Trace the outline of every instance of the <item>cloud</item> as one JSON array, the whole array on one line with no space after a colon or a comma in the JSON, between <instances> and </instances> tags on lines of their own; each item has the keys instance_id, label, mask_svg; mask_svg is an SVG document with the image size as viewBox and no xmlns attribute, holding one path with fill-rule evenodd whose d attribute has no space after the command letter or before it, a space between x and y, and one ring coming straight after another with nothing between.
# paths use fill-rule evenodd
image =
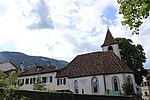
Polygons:
<instances>
[{"instance_id":1,"label":"cloud","mask_svg":"<svg viewBox=\"0 0 150 100\"><path fill-rule=\"evenodd\" d=\"M1 46L0 50L1 49L4 51L9 51L7 50L11 51L17 49L15 47L15 43L11 41L6 42L5 44L1 45Z\"/></svg>"},{"instance_id":2,"label":"cloud","mask_svg":"<svg viewBox=\"0 0 150 100\"><path fill-rule=\"evenodd\" d=\"M53 21L50 16L50 8L46 3L46 1L42 0L41 0L36 4L35 8L32 9L31 12L32 13L38 16L37 17L38 20L35 20L32 24L27 27L30 29L48 29L46 28L50 29L54 29Z\"/></svg>"},{"instance_id":3,"label":"cloud","mask_svg":"<svg viewBox=\"0 0 150 100\"><path fill-rule=\"evenodd\" d=\"M0 15L5 14L5 13L7 9L4 5L0 4Z\"/></svg>"},{"instance_id":4,"label":"cloud","mask_svg":"<svg viewBox=\"0 0 150 100\"><path fill-rule=\"evenodd\" d=\"M149 32L150 32L150 28L149 24L150 26L150 22L149 18L148 18L144 20L144 22L140 28L140 34L138 35L137 42L141 44L143 47L145 54L146 52L147 62L143 65L145 65L145 68L150 68L150 47L149 49L150 39L149 41L150 37Z\"/></svg>"},{"instance_id":5,"label":"cloud","mask_svg":"<svg viewBox=\"0 0 150 100\"><path fill-rule=\"evenodd\" d=\"M107 25L109 22L109 27L112 34L115 38L120 37L131 38L135 44L136 43L142 44L142 45L146 53L147 61L145 65L147 69L150 64L149 35L148 36L149 29L148 31L149 25L148 27L150 21L146 21L143 27L141 27L141 34L136 36L131 35L131 31L128 28L121 25L122 15L118 15L118 6L117 1L111 0L31 0L16 0L12 1L8 0L0 0L0 7L4 10L0 14L0 35L1 39L0 44L1 48L0 49L1 51L6 50L22 52L31 55L39 56L43 56L58 59L65 60L69 62L77 55L90 52L101 51L101 46L105 38L107 30Z\"/></svg>"}]
</instances>

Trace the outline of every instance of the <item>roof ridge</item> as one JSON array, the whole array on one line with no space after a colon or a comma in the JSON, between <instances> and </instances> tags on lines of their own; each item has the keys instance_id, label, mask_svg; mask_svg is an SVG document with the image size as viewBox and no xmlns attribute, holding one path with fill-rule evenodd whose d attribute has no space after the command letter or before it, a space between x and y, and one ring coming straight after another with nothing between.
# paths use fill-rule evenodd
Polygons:
<instances>
[{"instance_id":1,"label":"roof ridge","mask_svg":"<svg viewBox=\"0 0 150 100\"><path fill-rule=\"evenodd\" d=\"M79 56L87 55L97 53L101 53L110 52L114 52L112 51L96 51L94 52L86 53L77 55L76 57Z\"/></svg>"}]
</instances>

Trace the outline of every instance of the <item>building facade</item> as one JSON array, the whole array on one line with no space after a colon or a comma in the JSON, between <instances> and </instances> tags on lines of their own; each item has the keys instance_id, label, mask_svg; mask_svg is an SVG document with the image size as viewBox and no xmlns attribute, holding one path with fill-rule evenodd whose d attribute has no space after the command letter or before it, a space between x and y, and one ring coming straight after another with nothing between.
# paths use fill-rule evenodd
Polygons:
<instances>
[{"instance_id":1,"label":"building facade","mask_svg":"<svg viewBox=\"0 0 150 100\"><path fill-rule=\"evenodd\" d=\"M102 94L119 95L124 94L124 92L122 88L123 84L128 80L133 83L134 90L136 93L135 85L135 81L133 71L121 60L119 47L117 43L114 39L109 29L108 28L105 40L102 46L101 46L103 51L98 52L94 52L80 55L77 55L68 65L58 71L56 67L49 64L48 65L44 67L36 66L25 69L23 68L25 67L21 66L21 72L20 72L18 80L22 82L22 89L29 90L33 90L33 84L37 81L35 81L39 76L45 85L46 83L46 88L51 89L49 90L64 91L70 91L74 93L85 94Z\"/></svg>"},{"instance_id":2,"label":"building facade","mask_svg":"<svg viewBox=\"0 0 150 100\"><path fill-rule=\"evenodd\" d=\"M147 70L149 74L148 73L147 77L143 76L143 77L142 88L141 86L142 90L142 99L145 100L150 100L150 69Z\"/></svg>"},{"instance_id":3,"label":"building facade","mask_svg":"<svg viewBox=\"0 0 150 100\"><path fill-rule=\"evenodd\" d=\"M16 70L17 68L13 63L8 61L9 62L1 62L0 65L0 70L3 70L5 73L5 71Z\"/></svg>"},{"instance_id":4,"label":"building facade","mask_svg":"<svg viewBox=\"0 0 150 100\"><path fill-rule=\"evenodd\" d=\"M1 62L0 65L0 70L4 71L4 73L9 74L13 71L16 71L16 73L18 69L12 62L8 61L6 62Z\"/></svg>"}]
</instances>

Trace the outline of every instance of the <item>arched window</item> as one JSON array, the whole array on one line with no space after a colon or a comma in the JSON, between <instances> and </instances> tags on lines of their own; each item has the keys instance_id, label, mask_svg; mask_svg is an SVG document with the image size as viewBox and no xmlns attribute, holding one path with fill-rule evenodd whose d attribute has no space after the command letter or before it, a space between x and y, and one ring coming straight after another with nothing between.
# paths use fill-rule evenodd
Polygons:
<instances>
[{"instance_id":1,"label":"arched window","mask_svg":"<svg viewBox=\"0 0 150 100\"><path fill-rule=\"evenodd\" d=\"M99 87L98 78L97 77L93 77L91 80L92 93L98 93L99 91Z\"/></svg>"},{"instance_id":2,"label":"arched window","mask_svg":"<svg viewBox=\"0 0 150 100\"><path fill-rule=\"evenodd\" d=\"M113 90L115 91L119 91L120 89L119 84L119 80L117 76L114 76L112 79Z\"/></svg>"},{"instance_id":3,"label":"arched window","mask_svg":"<svg viewBox=\"0 0 150 100\"><path fill-rule=\"evenodd\" d=\"M79 85L77 80L75 80L74 83L74 87L75 93L79 93Z\"/></svg>"},{"instance_id":4,"label":"arched window","mask_svg":"<svg viewBox=\"0 0 150 100\"><path fill-rule=\"evenodd\" d=\"M108 49L108 51L113 51L113 50L112 46L109 46Z\"/></svg>"},{"instance_id":5,"label":"arched window","mask_svg":"<svg viewBox=\"0 0 150 100\"><path fill-rule=\"evenodd\" d=\"M130 77L128 74L127 81L132 84L133 84L132 81L131 75Z\"/></svg>"}]
</instances>

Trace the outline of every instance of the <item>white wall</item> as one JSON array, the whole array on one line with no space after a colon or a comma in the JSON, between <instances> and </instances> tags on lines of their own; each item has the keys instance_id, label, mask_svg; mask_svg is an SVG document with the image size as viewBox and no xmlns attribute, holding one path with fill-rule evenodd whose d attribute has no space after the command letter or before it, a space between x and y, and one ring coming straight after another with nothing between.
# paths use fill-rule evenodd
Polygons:
<instances>
[{"instance_id":1,"label":"white wall","mask_svg":"<svg viewBox=\"0 0 150 100\"><path fill-rule=\"evenodd\" d=\"M70 90L74 92L75 92L74 87L74 81L77 80L79 85L79 94L82 94L82 88L84 90L84 94L92 94L91 79L94 77L92 76L86 76L86 77L72 78L69 80L70 86ZM100 92L99 90L100 93L98 94L104 94L105 93L104 86L103 76L101 75L97 75L99 76L95 76L98 78L99 86Z\"/></svg>"},{"instance_id":2,"label":"white wall","mask_svg":"<svg viewBox=\"0 0 150 100\"><path fill-rule=\"evenodd\" d=\"M135 85L135 81L134 76L133 74L129 74L126 73L122 74L116 74L104 75L104 76L102 75L97 75L96 77L98 78L99 84L99 93L97 94L105 94L104 78L105 77L106 89L111 90L113 90L112 79L114 76L117 76L119 80L119 91L120 89L122 94L123 92L122 87L125 81L126 81L125 78L126 77L129 75L132 79L134 87L135 92L136 92ZM69 79L69 90L73 91L74 92L75 92L74 87L74 81L77 80L79 85L79 94L82 94L82 89L84 89L84 94L92 94L91 80L93 76L85 76L87 77L72 78Z\"/></svg>"},{"instance_id":3,"label":"white wall","mask_svg":"<svg viewBox=\"0 0 150 100\"><path fill-rule=\"evenodd\" d=\"M113 52L120 58L121 58L120 54L120 50L118 44L115 44L111 45L102 47L103 52L104 51L108 51L108 47L111 46L113 48Z\"/></svg>"},{"instance_id":4,"label":"white wall","mask_svg":"<svg viewBox=\"0 0 150 100\"><path fill-rule=\"evenodd\" d=\"M113 90L112 78L115 76L118 77L119 81L119 90L123 91L122 90L122 87L121 87L123 83L123 78L122 74L114 74L110 75L105 75L106 83L106 89L111 90Z\"/></svg>"},{"instance_id":5,"label":"white wall","mask_svg":"<svg viewBox=\"0 0 150 100\"><path fill-rule=\"evenodd\" d=\"M34 75L26 76L18 77L18 79L24 79L24 85L20 87L22 88L20 89L27 90L33 90L33 84L30 84L30 78L37 78L39 75L39 77L43 77L52 76L52 83L48 82L49 83L43 83L46 84L46 88L50 90L55 90L56 88L56 77L55 79L56 75L56 72L51 72L53 73L49 73ZM29 84L25 84L25 79L26 79L29 78Z\"/></svg>"},{"instance_id":6,"label":"white wall","mask_svg":"<svg viewBox=\"0 0 150 100\"><path fill-rule=\"evenodd\" d=\"M134 74L126 74L126 76L130 75L132 79L133 84L135 93L137 93L137 88L136 90L137 84L135 83L135 79Z\"/></svg>"},{"instance_id":7,"label":"white wall","mask_svg":"<svg viewBox=\"0 0 150 100\"><path fill-rule=\"evenodd\" d=\"M129 76L133 79L132 80L134 86L134 90L136 93L135 83L135 79L133 74L123 73L125 74L115 74L109 75L105 75L106 83L106 85L107 89L112 90L113 90L112 78L115 76L118 77L119 81L119 90L121 90L121 93L124 93L122 89L122 87L126 80L125 77L126 79L128 75Z\"/></svg>"},{"instance_id":8,"label":"white wall","mask_svg":"<svg viewBox=\"0 0 150 100\"><path fill-rule=\"evenodd\" d=\"M66 77L60 77L62 78L58 78L56 79L55 90L69 90L69 79ZM65 78L66 80L66 84L64 85L65 84L59 85L57 85L57 79L62 79Z\"/></svg>"},{"instance_id":9,"label":"white wall","mask_svg":"<svg viewBox=\"0 0 150 100\"><path fill-rule=\"evenodd\" d=\"M57 79L58 79L60 78L55 78L56 76L56 72L53 73L41 74L40 77L47 76L52 76L53 78L52 83L46 83L46 87L51 90L69 90L75 93L74 86L74 81L77 80L79 85L79 94L82 94L82 89L84 90L84 94L92 94L91 79L94 77L92 76L87 76L83 77L71 78L63 77L61 78L66 78L66 84L64 85L57 85ZM132 79L134 86L135 91L136 91L135 87L135 83L134 76L133 74L129 74L126 73L122 74L117 74L103 75L99 75L93 76L98 78L99 86L99 93L97 93L102 95L105 94L104 78L105 76L106 88L106 89L111 90L113 90L112 82L112 78L115 76L117 76L119 79L119 87L120 85L119 91L120 89L122 94L123 93L122 86L126 80L125 77L127 77L129 75ZM33 84L24 84L22 87L22 89L27 90L33 90ZM32 76L27 76L19 77L19 79L33 78L39 76L37 75L30 75Z\"/></svg>"}]
</instances>

